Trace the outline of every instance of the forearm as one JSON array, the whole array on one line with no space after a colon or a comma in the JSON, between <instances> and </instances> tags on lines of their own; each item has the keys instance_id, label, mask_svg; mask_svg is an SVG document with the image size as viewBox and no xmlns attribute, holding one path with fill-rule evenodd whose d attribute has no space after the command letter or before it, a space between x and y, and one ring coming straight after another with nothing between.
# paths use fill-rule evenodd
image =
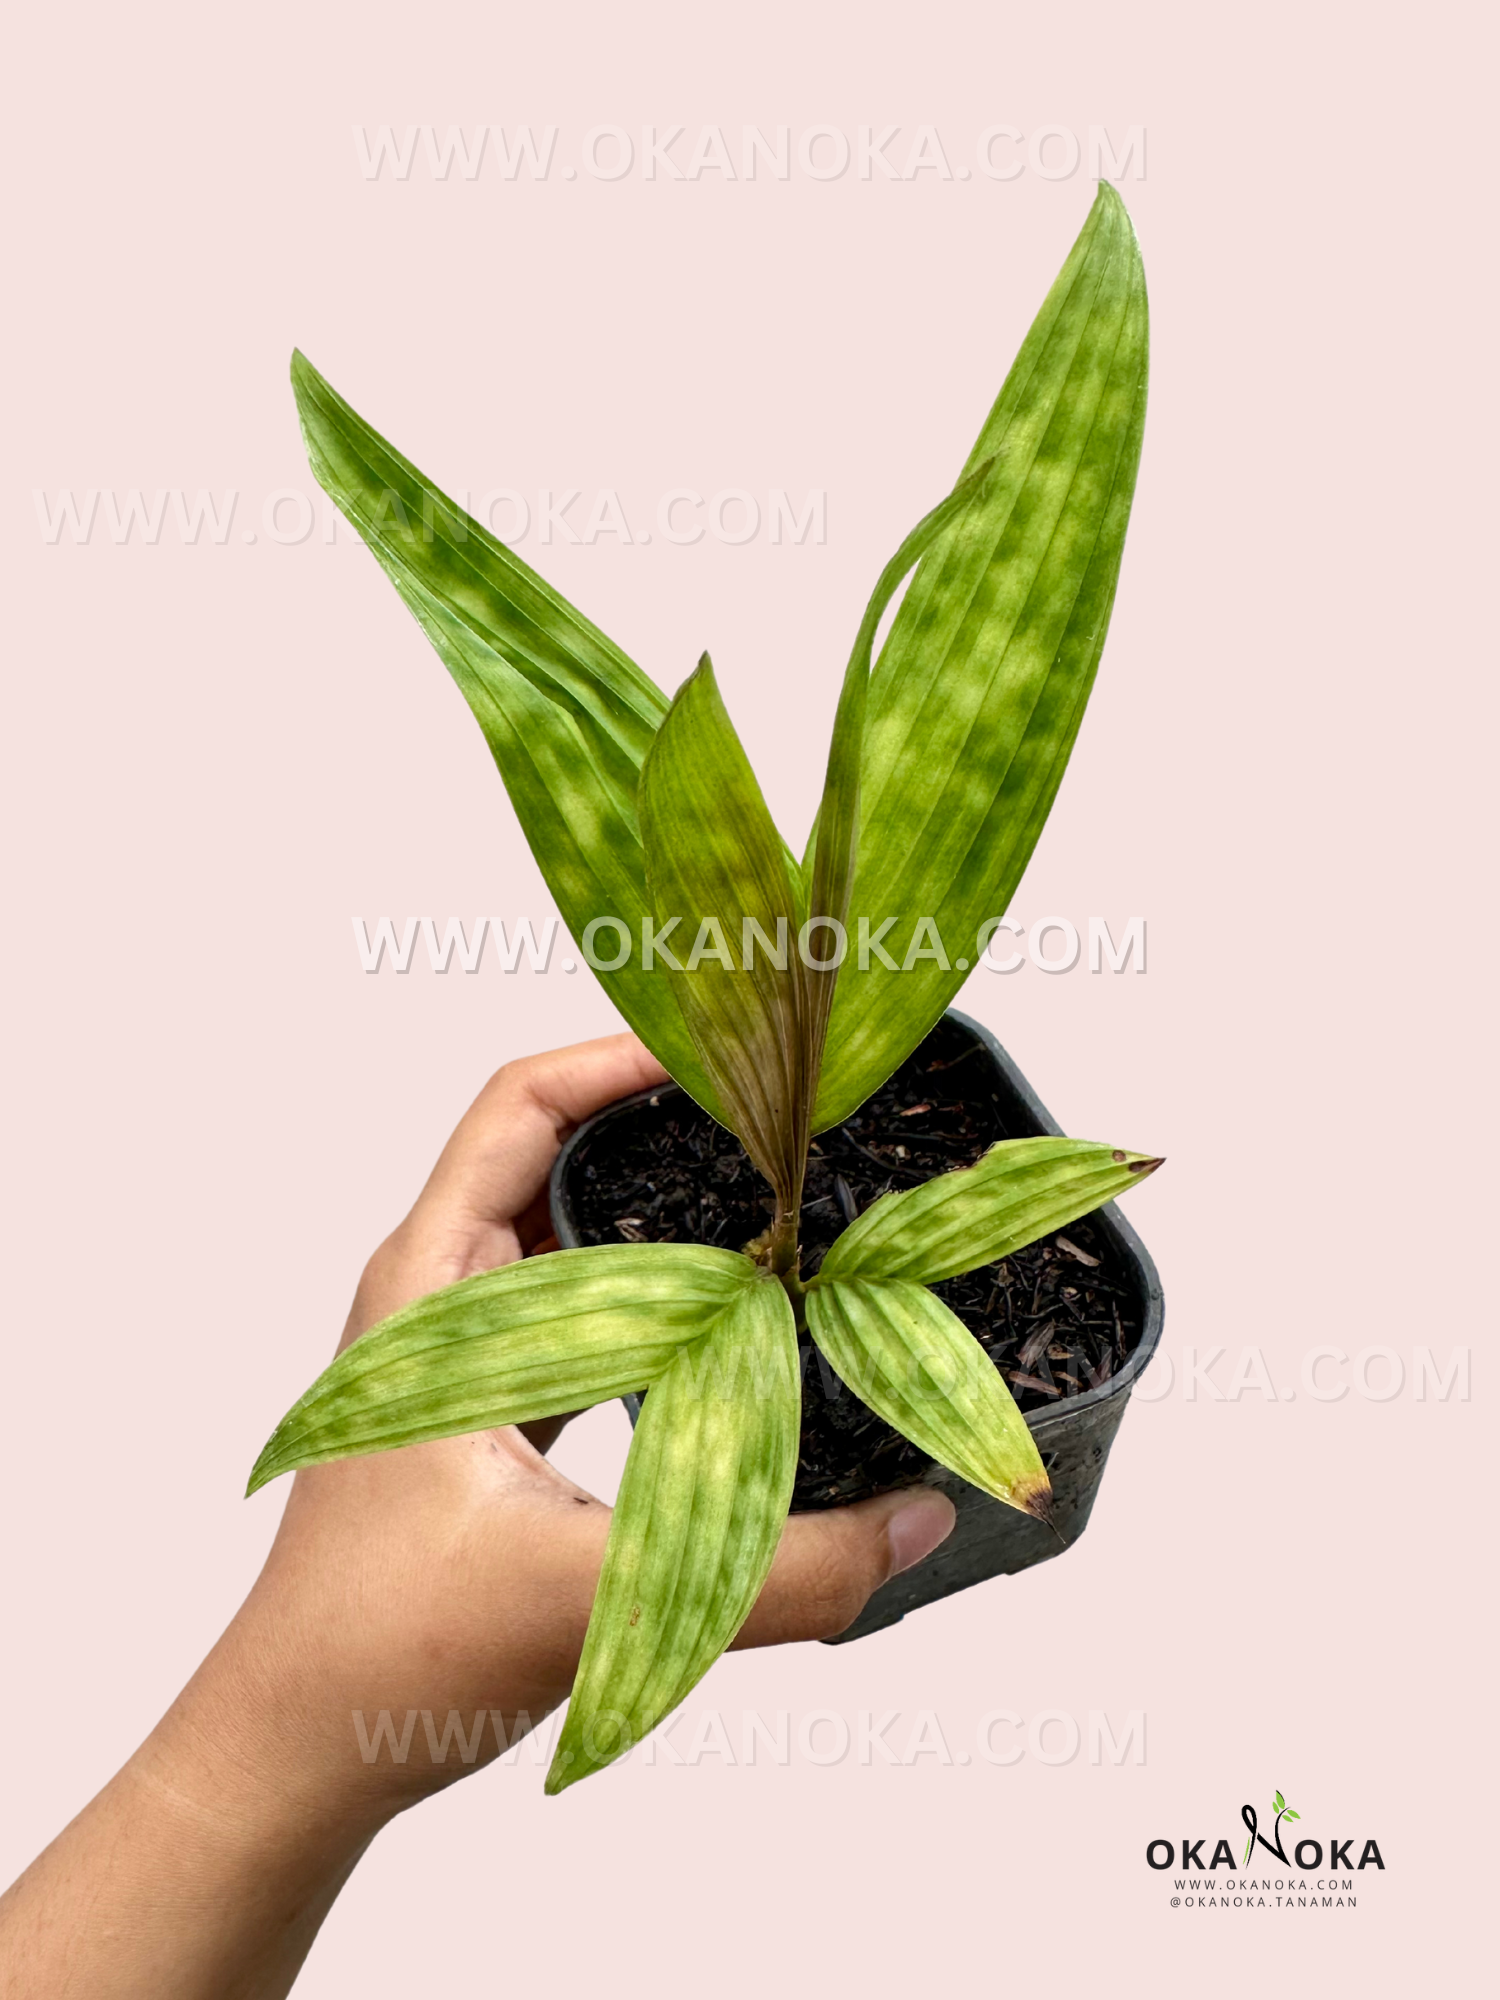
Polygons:
<instances>
[{"instance_id":1,"label":"forearm","mask_svg":"<svg viewBox=\"0 0 1500 2000\"><path fill-rule=\"evenodd\" d=\"M141 1749L0 1900L0 1994L7 2000L168 2000L275 2000L289 1991L327 1911L388 1813L341 1796L323 1778L291 1713L247 1688L227 1647L220 1646Z\"/></svg>"}]
</instances>

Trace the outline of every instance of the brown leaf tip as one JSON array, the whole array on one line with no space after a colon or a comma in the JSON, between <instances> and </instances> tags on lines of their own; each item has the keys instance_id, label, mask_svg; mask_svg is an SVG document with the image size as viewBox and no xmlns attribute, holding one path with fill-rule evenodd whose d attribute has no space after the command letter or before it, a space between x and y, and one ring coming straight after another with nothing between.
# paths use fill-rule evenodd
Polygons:
<instances>
[{"instance_id":1,"label":"brown leaf tip","mask_svg":"<svg viewBox=\"0 0 1500 2000\"><path fill-rule=\"evenodd\" d=\"M1054 1516L1053 1496L1049 1482L1022 1502L1022 1510L1048 1528L1065 1550L1070 1545L1057 1525Z\"/></svg>"},{"instance_id":2,"label":"brown leaf tip","mask_svg":"<svg viewBox=\"0 0 1500 2000\"><path fill-rule=\"evenodd\" d=\"M1144 1177L1153 1172L1166 1162L1164 1157L1152 1157L1131 1162L1128 1170L1133 1174Z\"/></svg>"}]
</instances>

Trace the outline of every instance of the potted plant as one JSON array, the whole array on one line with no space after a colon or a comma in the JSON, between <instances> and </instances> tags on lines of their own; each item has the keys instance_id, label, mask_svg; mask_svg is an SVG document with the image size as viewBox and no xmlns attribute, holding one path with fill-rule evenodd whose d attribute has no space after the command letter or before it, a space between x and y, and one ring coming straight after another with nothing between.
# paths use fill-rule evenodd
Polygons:
<instances>
[{"instance_id":1,"label":"potted plant","mask_svg":"<svg viewBox=\"0 0 1500 2000\"><path fill-rule=\"evenodd\" d=\"M844 676L815 829L800 861L777 834L705 657L670 702L620 650L383 441L298 354L292 376L311 464L422 624L476 714L562 917L623 1015L702 1114L702 1131L738 1141L738 1172L759 1176L745 1235L613 1218L603 1237L468 1279L398 1312L344 1352L284 1417L255 1465L250 1491L294 1467L643 1395L567 1720L546 1785L553 1793L613 1761L682 1701L743 1624L770 1566L795 1488L807 1356L930 1461L1051 1539L1052 1490L1040 1450L1001 1369L1041 1385L1050 1335L1022 1367L992 1351L933 1289L984 1270L992 1290L1042 1238L1073 1228L1064 1256L1082 1280L1127 1242L1115 1220L1081 1223L1160 1164L1152 1155L1060 1136L1031 1098L1029 1122L990 1143L968 1110L969 1163L932 1174L935 1095L894 1106L928 1120L926 1152L863 1120L868 1102L917 1054L920 1090L943 1073L942 1035L968 1032L946 1010L1010 900L1055 796L1098 665L1118 573L1145 417L1148 315L1138 247L1120 197L1106 184L1016 359L958 485L911 533L878 579ZM886 1179L867 1203L829 1160L851 1141ZM843 1224L812 1248L809 1179ZM912 570L916 572L872 671L876 628ZM557 1187L565 1227L574 1165L587 1177L580 1134ZM1108 1402L1110 1372L1074 1392Z\"/></svg>"},{"instance_id":2,"label":"potted plant","mask_svg":"<svg viewBox=\"0 0 1500 2000\"><path fill-rule=\"evenodd\" d=\"M792 1512L821 1510L915 1481L939 1485L954 1503L958 1520L941 1547L879 1588L855 1622L827 1644L843 1644L896 1623L909 1611L974 1584L1054 1558L1083 1533L1131 1389L1157 1346L1163 1319L1163 1296L1152 1260L1124 1217L1111 1203L1065 1232L1049 1232L1005 1259L939 1282L934 1288L997 1366L1031 1432L1051 1488L1047 1520L998 1501L922 1451L858 1397L805 1335L799 1341L802 1413ZM800 1237L802 1274L813 1276L839 1232L874 1200L980 1158L996 1141L1061 1132L998 1040L977 1022L951 1009L860 1111L813 1142L804 1187ZM746 1242L764 1222L765 1187L740 1146L676 1085L624 1099L578 1127L552 1169L551 1214L558 1241L568 1247L620 1241ZM624 1398L634 1422L643 1399Z\"/></svg>"}]
</instances>

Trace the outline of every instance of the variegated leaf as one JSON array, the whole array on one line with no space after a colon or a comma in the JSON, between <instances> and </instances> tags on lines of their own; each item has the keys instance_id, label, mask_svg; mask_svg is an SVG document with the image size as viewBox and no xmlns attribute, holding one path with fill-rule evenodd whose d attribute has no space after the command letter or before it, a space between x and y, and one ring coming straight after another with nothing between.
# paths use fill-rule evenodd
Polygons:
<instances>
[{"instance_id":1,"label":"variegated leaf","mask_svg":"<svg viewBox=\"0 0 1500 2000\"><path fill-rule=\"evenodd\" d=\"M975 1166L939 1175L918 1187L881 1197L837 1238L812 1284L847 1278L901 1278L931 1284L996 1261L1087 1214L1131 1188L1162 1164L1159 1158L1065 1137L1032 1137L996 1143Z\"/></svg>"},{"instance_id":2,"label":"variegated leaf","mask_svg":"<svg viewBox=\"0 0 1500 2000\"><path fill-rule=\"evenodd\" d=\"M701 1064L731 1126L784 1207L795 1212L807 1146L813 1082L807 1069L805 975L799 952L801 874L780 840L742 746L722 703L707 654L679 693L649 752L641 775L640 812L651 900L664 945L655 976L676 998Z\"/></svg>"},{"instance_id":3,"label":"variegated leaf","mask_svg":"<svg viewBox=\"0 0 1500 2000\"><path fill-rule=\"evenodd\" d=\"M1050 1484L1030 1432L989 1356L959 1319L926 1287L906 1280L852 1278L821 1283L807 1295L808 1325L816 1344L856 1395L933 1459L998 1500L1045 1520L1050 1512Z\"/></svg>"},{"instance_id":4,"label":"variegated leaf","mask_svg":"<svg viewBox=\"0 0 1500 2000\"><path fill-rule=\"evenodd\" d=\"M621 1013L677 1080L717 1119L724 1115L669 990L641 971L642 926L650 912L636 804L640 766L669 705L663 693L607 637L379 436L299 353L291 371L309 460L319 481L361 534L454 678L483 732L535 857L569 929Z\"/></svg>"},{"instance_id":5,"label":"variegated leaf","mask_svg":"<svg viewBox=\"0 0 1500 2000\"><path fill-rule=\"evenodd\" d=\"M859 777L873 645L879 623L901 583L946 527L981 495L992 461L985 461L917 525L882 573L866 608L845 673L832 736L822 798L801 871L809 886L809 915L819 921L812 957L831 958L838 934L825 931L822 919L846 926L857 855L860 817ZM828 1020L840 970L813 966L807 983L809 996L807 1035L810 1074L816 1078L821 1068Z\"/></svg>"},{"instance_id":6,"label":"variegated leaf","mask_svg":"<svg viewBox=\"0 0 1500 2000\"><path fill-rule=\"evenodd\" d=\"M279 1423L251 1474L249 1492L296 1467L571 1411L647 1388L670 1367L680 1351L758 1279L754 1264L736 1252L685 1244L621 1245L566 1250L502 1266L424 1297L377 1325L339 1356Z\"/></svg>"},{"instance_id":7,"label":"variegated leaf","mask_svg":"<svg viewBox=\"0 0 1500 2000\"><path fill-rule=\"evenodd\" d=\"M682 1351L645 1397L614 1511L601 1578L565 1723L545 1788L554 1794L606 1765L638 1742L683 1700L735 1636L753 1606L769 1571L788 1512L797 1460L800 1408L794 1316L782 1286L767 1274L737 1292L702 1339Z\"/></svg>"},{"instance_id":8,"label":"variegated leaf","mask_svg":"<svg viewBox=\"0 0 1500 2000\"><path fill-rule=\"evenodd\" d=\"M813 1127L819 1131L849 1116L913 1049L951 1001L978 957L980 925L1005 913L1051 807L1093 683L1113 604L1143 434L1147 376L1147 301L1139 249L1120 196L1107 183L1021 349L968 463L995 462L982 498L951 524L924 558L898 611L870 682L860 779L861 831L850 917L878 939L888 918L887 966L876 949L839 980Z\"/></svg>"}]
</instances>

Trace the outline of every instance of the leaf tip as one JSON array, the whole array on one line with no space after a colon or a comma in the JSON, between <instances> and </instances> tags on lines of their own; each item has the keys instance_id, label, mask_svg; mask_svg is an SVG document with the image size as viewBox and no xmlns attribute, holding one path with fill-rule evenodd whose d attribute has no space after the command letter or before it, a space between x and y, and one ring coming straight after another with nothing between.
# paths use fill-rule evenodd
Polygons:
<instances>
[{"instance_id":1,"label":"leaf tip","mask_svg":"<svg viewBox=\"0 0 1500 2000\"><path fill-rule=\"evenodd\" d=\"M544 1782L544 1796L556 1797L587 1773L583 1770L572 1770L568 1768L577 1761L573 1751L560 1743L555 1753Z\"/></svg>"},{"instance_id":2,"label":"leaf tip","mask_svg":"<svg viewBox=\"0 0 1500 2000\"><path fill-rule=\"evenodd\" d=\"M1128 1159L1127 1171L1143 1179L1165 1164L1165 1156L1136 1156Z\"/></svg>"},{"instance_id":3,"label":"leaf tip","mask_svg":"<svg viewBox=\"0 0 1500 2000\"><path fill-rule=\"evenodd\" d=\"M247 1499L278 1476L286 1468L273 1462L273 1448L276 1441L274 1435L259 1455L251 1472L244 1495Z\"/></svg>"},{"instance_id":4,"label":"leaf tip","mask_svg":"<svg viewBox=\"0 0 1500 2000\"><path fill-rule=\"evenodd\" d=\"M321 376L300 347L293 347L289 369L290 378L294 391L300 398L303 393L321 382Z\"/></svg>"}]
</instances>

